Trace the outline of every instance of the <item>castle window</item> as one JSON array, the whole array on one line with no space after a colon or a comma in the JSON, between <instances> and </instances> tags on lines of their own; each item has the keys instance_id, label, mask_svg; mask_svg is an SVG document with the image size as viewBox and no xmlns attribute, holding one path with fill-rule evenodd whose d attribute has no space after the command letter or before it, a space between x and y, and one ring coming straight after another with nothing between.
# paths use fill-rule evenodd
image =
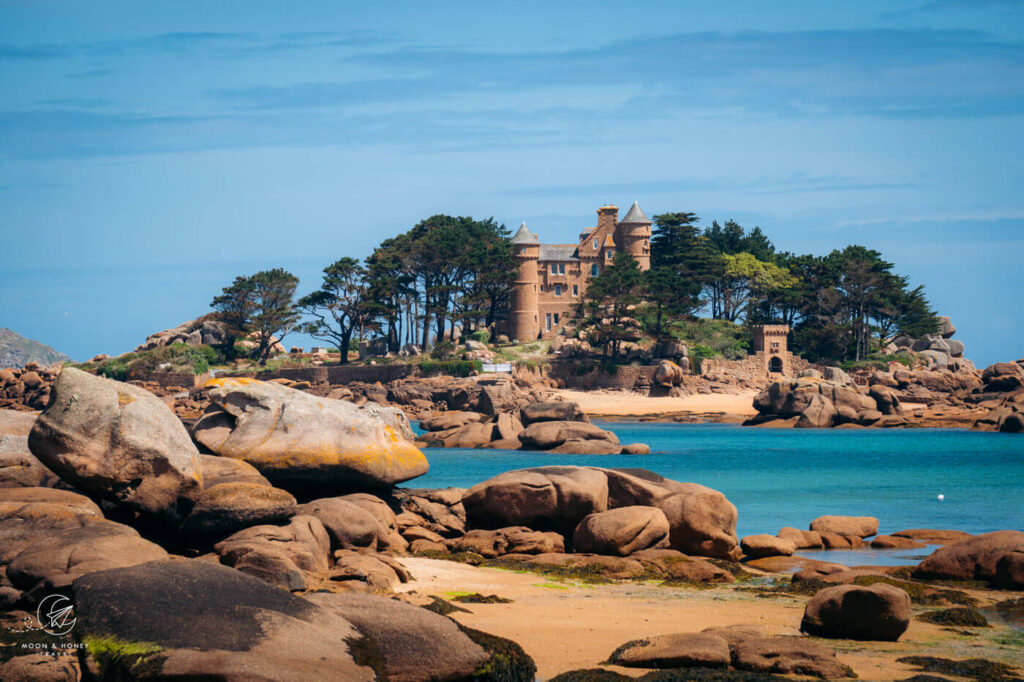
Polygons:
<instances>
[{"instance_id":1,"label":"castle window","mask_svg":"<svg viewBox=\"0 0 1024 682\"><path fill-rule=\"evenodd\" d=\"M552 263L554 264L551 264L551 273L553 274L557 274L558 270L558 268L557 264Z\"/></svg>"},{"instance_id":2,"label":"castle window","mask_svg":"<svg viewBox=\"0 0 1024 682\"><path fill-rule=\"evenodd\" d=\"M554 313L554 322L556 325L559 324L560 320L560 314L558 313Z\"/></svg>"},{"instance_id":3,"label":"castle window","mask_svg":"<svg viewBox=\"0 0 1024 682\"><path fill-rule=\"evenodd\" d=\"M610 260L611 258L612 260L613 255L612 251L608 250L610 251L606 251L606 258Z\"/></svg>"},{"instance_id":4,"label":"castle window","mask_svg":"<svg viewBox=\"0 0 1024 682\"><path fill-rule=\"evenodd\" d=\"M592 243L594 249L596 250L598 247L598 240L596 239L594 239Z\"/></svg>"},{"instance_id":5,"label":"castle window","mask_svg":"<svg viewBox=\"0 0 1024 682\"><path fill-rule=\"evenodd\" d=\"M573 285L572 290L572 294L574 297L578 296L578 285Z\"/></svg>"},{"instance_id":6,"label":"castle window","mask_svg":"<svg viewBox=\"0 0 1024 682\"><path fill-rule=\"evenodd\" d=\"M551 313L547 313L546 315L545 330L547 331L551 331L552 327L552 317Z\"/></svg>"},{"instance_id":7,"label":"castle window","mask_svg":"<svg viewBox=\"0 0 1024 682\"><path fill-rule=\"evenodd\" d=\"M563 263L564 264L559 264L559 274L563 274L564 275L566 271L565 268L565 264Z\"/></svg>"},{"instance_id":8,"label":"castle window","mask_svg":"<svg viewBox=\"0 0 1024 682\"><path fill-rule=\"evenodd\" d=\"M557 296L561 296L562 294L562 285L560 284L556 284L554 285L555 295Z\"/></svg>"},{"instance_id":9,"label":"castle window","mask_svg":"<svg viewBox=\"0 0 1024 682\"><path fill-rule=\"evenodd\" d=\"M592 264L591 269L591 276L595 277L599 275L599 265L595 263L596 264Z\"/></svg>"}]
</instances>

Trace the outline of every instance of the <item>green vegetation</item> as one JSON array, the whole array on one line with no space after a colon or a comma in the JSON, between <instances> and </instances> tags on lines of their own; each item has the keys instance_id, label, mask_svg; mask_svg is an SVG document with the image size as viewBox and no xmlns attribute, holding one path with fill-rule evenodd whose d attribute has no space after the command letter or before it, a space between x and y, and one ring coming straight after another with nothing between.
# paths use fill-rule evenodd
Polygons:
<instances>
[{"instance_id":1,"label":"green vegetation","mask_svg":"<svg viewBox=\"0 0 1024 682\"><path fill-rule=\"evenodd\" d=\"M160 654L164 650L156 644L123 640L114 636L102 637L84 637L83 642L90 654L96 661L100 670L99 679L117 681L157 676L166 657Z\"/></svg>"},{"instance_id":2,"label":"green vegetation","mask_svg":"<svg viewBox=\"0 0 1024 682\"><path fill-rule=\"evenodd\" d=\"M422 373L427 376L436 375L446 375L460 377L465 377L469 376L474 372L481 372L483 364L481 360L459 360L435 361L423 360L418 365Z\"/></svg>"},{"instance_id":3,"label":"green vegetation","mask_svg":"<svg viewBox=\"0 0 1024 682\"><path fill-rule=\"evenodd\" d=\"M364 329L374 316L376 307L370 296L366 270L358 260L346 256L325 268L321 288L299 299L296 304L297 309L313 319L298 326L298 330L327 343L334 343L337 348L351 348L353 331ZM341 354L339 364L348 363L347 354Z\"/></svg>"},{"instance_id":4,"label":"green vegetation","mask_svg":"<svg viewBox=\"0 0 1024 682\"><path fill-rule=\"evenodd\" d=\"M221 352L210 346L204 345L192 347L180 342L150 350L127 353L98 363L91 362L75 365L82 370L91 371L108 378L123 381L138 373L173 373L190 372L196 375L206 374L212 365L222 363L225 359Z\"/></svg>"}]
</instances>

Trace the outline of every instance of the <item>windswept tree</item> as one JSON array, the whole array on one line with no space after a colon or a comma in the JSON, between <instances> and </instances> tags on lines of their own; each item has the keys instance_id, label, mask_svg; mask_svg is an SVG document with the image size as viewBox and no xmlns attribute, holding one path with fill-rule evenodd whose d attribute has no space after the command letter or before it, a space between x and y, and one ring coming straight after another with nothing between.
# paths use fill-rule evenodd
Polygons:
<instances>
[{"instance_id":1,"label":"windswept tree","mask_svg":"<svg viewBox=\"0 0 1024 682\"><path fill-rule=\"evenodd\" d=\"M623 341L635 341L639 336L638 323L633 317L633 312L642 299L644 277L636 261L630 254L618 253L612 264L589 282L584 297L577 306L576 316L580 321L580 326L589 332L592 342L601 347L605 357L618 358Z\"/></svg>"},{"instance_id":2,"label":"windswept tree","mask_svg":"<svg viewBox=\"0 0 1024 682\"><path fill-rule=\"evenodd\" d=\"M367 271L357 259L345 257L324 268L321 288L299 299L296 304L297 309L313 319L303 323L298 329L314 338L337 346L341 353L340 364L347 363L349 346L354 331L363 329L377 312L370 297L370 287L366 279Z\"/></svg>"},{"instance_id":3,"label":"windswept tree","mask_svg":"<svg viewBox=\"0 0 1024 682\"><path fill-rule=\"evenodd\" d=\"M245 276L237 276L231 286L222 288L222 294L215 297L210 305L218 313L218 319L227 326L227 335L224 345L224 352L229 356L233 355L235 342L237 338L245 336L248 332L250 319L254 308L254 284L251 277Z\"/></svg>"},{"instance_id":4,"label":"windswept tree","mask_svg":"<svg viewBox=\"0 0 1024 682\"><path fill-rule=\"evenodd\" d=\"M255 355L261 365L266 365L275 337L279 342L294 329L299 317L293 305L293 300L299 279L282 268L276 268L271 270L261 271L252 276L254 308L249 327L257 343Z\"/></svg>"},{"instance_id":5,"label":"windswept tree","mask_svg":"<svg viewBox=\"0 0 1024 682\"><path fill-rule=\"evenodd\" d=\"M266 364L275 339L279 342L289 332L293 330L299 317L292 303L299 279L280 267L258 272L254 275L237 277L231 286L222 289L222 294L214 298L211 306L218 310L224 320L239 334L243 333L253 339L256 344L253 356L262 366Z\"/></svg>"}]
</instances>

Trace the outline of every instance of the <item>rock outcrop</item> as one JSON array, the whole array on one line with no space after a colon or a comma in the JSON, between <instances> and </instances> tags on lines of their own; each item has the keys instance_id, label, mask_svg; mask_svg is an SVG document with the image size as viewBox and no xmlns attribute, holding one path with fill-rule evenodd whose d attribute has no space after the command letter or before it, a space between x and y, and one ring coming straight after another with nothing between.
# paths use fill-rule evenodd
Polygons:
<instances>
[{"instance_id":1,"label":"rock outcrop","mask_svg":"<svg viewBox=\"0 0 1024 682\"><path fill-rule=\"evenodd\" d=\"M420 426L428 431L416 441L425 446L436 446L452 448L480 448L542 450L560 454L612 454L649 452L649 448L641 444L621 445L613 432L594 426L575 402L547 402L529 404L513 412L499 413L489 417L465 412L433 414L421 420Z\"/></svg>"},{"instance_id":2,"label":"rock outcrop","mask_svg":"<svg viewBox=\"0 0 1024 682\"><path fill-rule=\"evenodd\" d=\"M997 531L976 536L947 545L938 549L913 569L912 576L919 579L973 581L990 581L996 578L998 564L1003 557L1024 548L1024 532L1016 531Z\"/></svg>"},{"instance_id":3,"label":"rock outcrop","mask_svg":"<svg viewBox=\"0 0 1024 682\"><path fill-rule=\"evenodd\" d=\"M274 484L288 490L347 489L358 491L388 487L426 473L428 466L426 458L403 434L404 428L394 423L395 416L365 411L348 402L318 397L273 383L242 379L226 379L209 381L211 406L192 430L197 441L218 455L240 459L253 465Z\"/></svg>"},{"instance_id":4,"label":"rock outcrop","mask_svg":"<svg viewBox=\"0 0 1024 682\"><path fill-rule=\"evenodd\" d=\"M83 490L146 513L175 518L180 515L179 504L190 504L199 497L202 486L198 451L181 423L163 402L146 391L130 385L98 377L73 368L67 368L58 376L50 406L38 417L29 437L29 447L39 460L63 479Z\"/></svg>"},{"instance_id":5,"label":"rock outcrop","mask_svg":"<svg viewBox=\"0 0 1024 682\"><path fill-rule=\"evenodd\" d=\"M669 546L689 554L734 559L738 554L738 539L735 533L736 509L721 493L697 484L676 482L641 469L618 470L587 467L540 467L507 472L483 482L466 491L462 499L468 519L477 527L490 528L515 525L554 530L569 535L587 515L623 507L638 506L658 508L669 523Z\"/></svg>"}]
</instances>

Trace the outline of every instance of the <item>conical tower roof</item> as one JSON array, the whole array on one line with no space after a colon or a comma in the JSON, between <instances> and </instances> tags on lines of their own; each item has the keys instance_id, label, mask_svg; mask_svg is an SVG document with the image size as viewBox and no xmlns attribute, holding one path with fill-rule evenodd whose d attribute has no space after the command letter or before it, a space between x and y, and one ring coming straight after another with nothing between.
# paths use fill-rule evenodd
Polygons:
<instances>
[{"instance_id":1,"label":"conical tower roof","mask_svg":"<svg viewBox=\"0 0 1024 682\"><path fill-rule=\"evenodd\" d=\"M620 221L620 223L643 224L651 224L652 222L645 214L639 206L638 202L634 201L631 207L625 216Z\"/></svg>"},{"instance_id":2,"label":"conical tower roof","mask_svg":"<svg viewBox=\"0 0 1024 682\"><path fill-rule=\"evenodd\" d=\"M525 221L523 221L520 227L513 237L511 241L514 244L535 244L539 243L539 239L537 235L531 232L528 228Z\"/></svg>"}]
</instances>

